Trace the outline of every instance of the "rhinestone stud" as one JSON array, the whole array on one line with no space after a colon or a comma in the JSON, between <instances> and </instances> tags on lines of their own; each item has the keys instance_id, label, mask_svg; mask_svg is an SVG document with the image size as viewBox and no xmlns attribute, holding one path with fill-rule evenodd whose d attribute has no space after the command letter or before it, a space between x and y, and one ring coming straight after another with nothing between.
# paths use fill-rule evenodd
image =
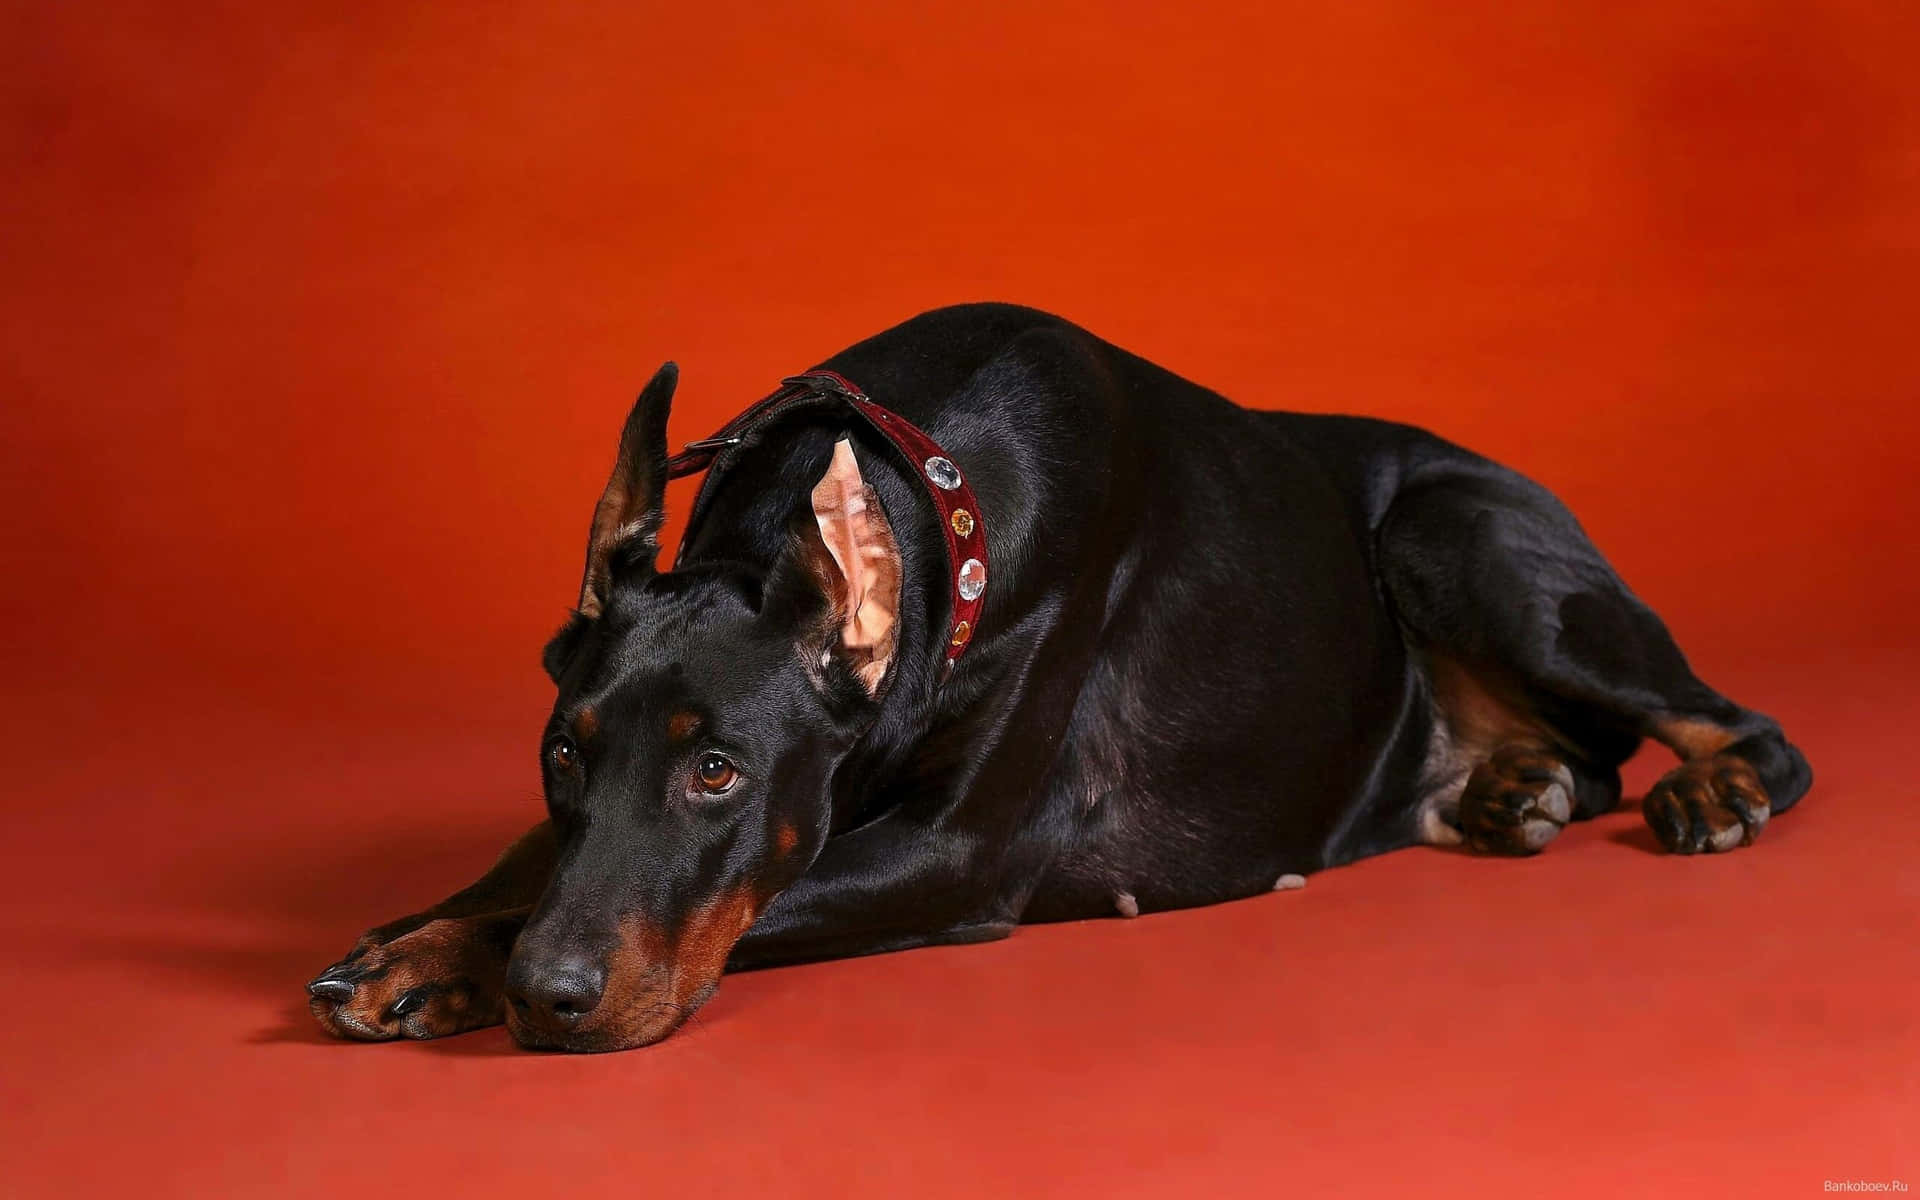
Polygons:
<instances>
[{"instance_id":1,"label":"rhinestone stud","mask_svg":"<svg viewBox=\"0 0 1920 1200\"><path fill-rule=\"evenodd\" d=\"M950 645L957 647L965 645L971 637L972 630L969 621L962 620L953 628Z\"/></svg>"},{"instance_id":2,"label":"rhinestone stud","mask_svg":"<svg viewBox=\"0 0 1920 1200\"><path fill-rule=\"evenodd\" d=\"M975 521L971 514L965 509L955 509L950 518L950 525L956 535L963 538L970 536L975 526Z\"/></svg>"},{"instance_id":3,"label":"rhinestone stud","mask_svg":"<svg viewBox=\"0 0 1920 1200\"><path fill-rule=\"evenodd\" d=\"M933 456L926 460L924 466L926 475L936 486L949 491L957 489L961 483L961 476L957 467L947 458L940 456Z\"/></svg>"},{"instance_id":4,"label":"rhinestone stud","mask_svg":"<svg viewBox=\"0 0 1920 1200\"><path fill-rule=\"evenodd\" d=\"M970 602L977 599L983 594L986 584L986 568L980 560L970 558L962 564L958 577L958 590L962 599Z\"/></svg>"}]
</instances>

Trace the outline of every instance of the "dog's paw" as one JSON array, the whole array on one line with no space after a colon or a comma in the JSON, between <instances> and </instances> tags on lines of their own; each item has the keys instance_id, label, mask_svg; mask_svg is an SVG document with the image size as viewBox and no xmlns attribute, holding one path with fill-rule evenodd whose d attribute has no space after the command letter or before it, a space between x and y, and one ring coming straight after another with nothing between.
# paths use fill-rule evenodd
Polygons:
<instances>
[{"instance_id":1,"label":"dog's paw","mask_svg":"<svg viewBox=\"0 0 1920 1200\"><path fill-rule=\"evenodd\" d=\"M350 954L308 983L309 1008L325 1030L341 1038L376 1041L405 1037L419 1039L439 1037L499 1023L504 1019L504 982L508 959L523 917L495 916L431 920L392 940L380 941L379 930L362 938Z\"/></svg>"},{"instance_id":2,"label":"dog's paw","mask_svg":"<svg viewBox=\"0 0 1920 1200\"><path fill-rule=\"evenodd\" d=\"M1530 855L1540 852L1557 835L1571 817L1574 795L1574 780L1568 765L1551 753L1515 743L1499 748L1494 755L1474 768L1461 795L1458 820L1466 842L1472 848L1489 854Z\"/></svg>"},{"instance_id":3,"label":"dog's paw","mask_svg":"<svg viewBox=\"0 0 1920 1200\"><path fill-rule=\"evenodd\" d=\"M1753 843L1770 817L1770 799L1753 766L1740 757L1724 754L1685 762L1657 782L1643 800L1643 815L1659 842L1670 852L1681 854L1723 852Z\"/></svg>"}]
</instances>

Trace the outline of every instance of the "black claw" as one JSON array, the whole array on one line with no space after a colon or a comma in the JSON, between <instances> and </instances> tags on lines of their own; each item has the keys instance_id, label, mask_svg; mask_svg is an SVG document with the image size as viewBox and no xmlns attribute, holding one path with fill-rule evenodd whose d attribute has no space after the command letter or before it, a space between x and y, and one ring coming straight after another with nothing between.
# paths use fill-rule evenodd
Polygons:
<instances>
[{"instance_id":1,"label":"black claw","mask_svg":"<svg viewBox=\"0 0 1920 1200\"><path fill-rule=\"evenodd\" d=\"M1766 803L1758 800L1743 789L1728 789L1724 803L1738 818L1742 826L1746 841L1750 842L1764 824L1768 815Z\"/></svg>"},{"instance_id":2,"label":"black claw","mask_svg":"<svg viewBox=\"0 0 1920 1200\"><path fill-rule=\"evenodd\" d=\"M365 981L370 974L366 967L349 961L341 961L329 967L314 978L313 984L334 983L338 982L353 986Z\"/></svg>"},{"instance_id":3,"label":"black claw","mask_svg":"<svg viewBox=\"0 0 1920 1200\"><path fill-rule=\"evenodd\" d=\"M330 972L315 979L307 985L307 989L312 997L338 1004L344 1003L354 995L355 989L353 984L343 979L332 977Z\"/></svg>"},{"instance_id":4,"label":"black claw","mask_svg":"<svg viewBox=\"0 0 1920 1200\"><path fill-rule=\"evenodd\" d=\"M386 1015L387 1019L399 1019L421 1009L428 999L424 989L412 989L403 994L392 1003Z\"/></svg>"},{"instance_id":5,"label":"black claw","mask_svg":"<svg viewBox=\"0 0 1920 1200\"><path fill-rule=\"evenodd\" d=\"M1660 841L1673 851L1679 852L1682 846L1684 830L1678 819L1671 797L1656 790L1647 800L1643 806L1644 815Z\"/></svg>"}]
</instances>

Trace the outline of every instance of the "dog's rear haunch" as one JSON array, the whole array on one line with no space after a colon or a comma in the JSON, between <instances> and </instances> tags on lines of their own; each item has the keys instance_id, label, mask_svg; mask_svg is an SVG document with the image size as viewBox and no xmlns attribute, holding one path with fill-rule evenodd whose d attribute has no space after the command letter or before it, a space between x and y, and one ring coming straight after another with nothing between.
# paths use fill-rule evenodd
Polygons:
<instances>
[{"instance_id":1,"label":"dog's rear haunch","mask_svg":"<svg viewBox=\"0 0 1920 1200\"><path fill-rule=\"evenodd\" d=\"M1565 824L1617 806L1620 764L1649 736L1682 758L1644 799L1645 818L1665 848L1684 855L1742 848L1809 788L1810 768L1772 721L1697 680L1659 619L1633 596L1554 497L1518 474L1418 430L1375 420L1248 411L1048 314L979 304L928 313L835 355L812 378L839 380L758 410L690 453L711 466L672 570L656 563L675 368L662 367L634 406L593 518L578 608L544 652L558 695L539 746L548 814L477 883L422 913L379 927L310 985L312 1012L328 1030L357 1040L437 1036L504 1021L524 1046L604 1051L662 1039L713 994L725 969L1003 937L1019 923L1148 912L1259 895L1282 879L1422 842L1506 855L1540 852Z\"/></svg>"}]
</instances>

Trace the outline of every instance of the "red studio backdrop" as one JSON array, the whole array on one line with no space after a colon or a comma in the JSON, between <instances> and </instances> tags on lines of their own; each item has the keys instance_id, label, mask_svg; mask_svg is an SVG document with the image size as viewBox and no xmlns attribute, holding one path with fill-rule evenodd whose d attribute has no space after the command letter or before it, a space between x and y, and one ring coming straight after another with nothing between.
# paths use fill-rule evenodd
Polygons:
<instances>
[{"instance_id":1,"label":"red studio backdrop","mask_svg":"<svg viewBox=\"0 0 1920 1200\"><path fill-rule=\"evenodd\" d=\"M1906 756L1916 709L1915 400L1920 398L1920 8L1891 2L1172 4L144 4L6 2L0 58L4 650L0 1189L17 1194L314 1194L634 1187L939 1194L1270 1194L1278 1189L1809 1195L1829 1180L1920 1176L1916 958L1920 828ZM628 402L662 359L683 367L672 437L691 440L835 349L926 308L974 298L1043 306L1248 405L1373 414L1430 426L1554 487L1712 682L1781 718L1817 766L1815 793L1749 852L1711 863L1656 858L1629 811L1572 831L1538 860L1496 863L1419 850L1316 876L1305 893L1144 920L1025 930L1009 942L735 977L687 1032L656 1049L592 1060L517 1055L498 1029L425 1046L336 1046L305 1019L300 984L362 930L464 883L538 810L534 742L549 696L537 652L575 596L587 521Z\"/></svg>"}]
</instances>

